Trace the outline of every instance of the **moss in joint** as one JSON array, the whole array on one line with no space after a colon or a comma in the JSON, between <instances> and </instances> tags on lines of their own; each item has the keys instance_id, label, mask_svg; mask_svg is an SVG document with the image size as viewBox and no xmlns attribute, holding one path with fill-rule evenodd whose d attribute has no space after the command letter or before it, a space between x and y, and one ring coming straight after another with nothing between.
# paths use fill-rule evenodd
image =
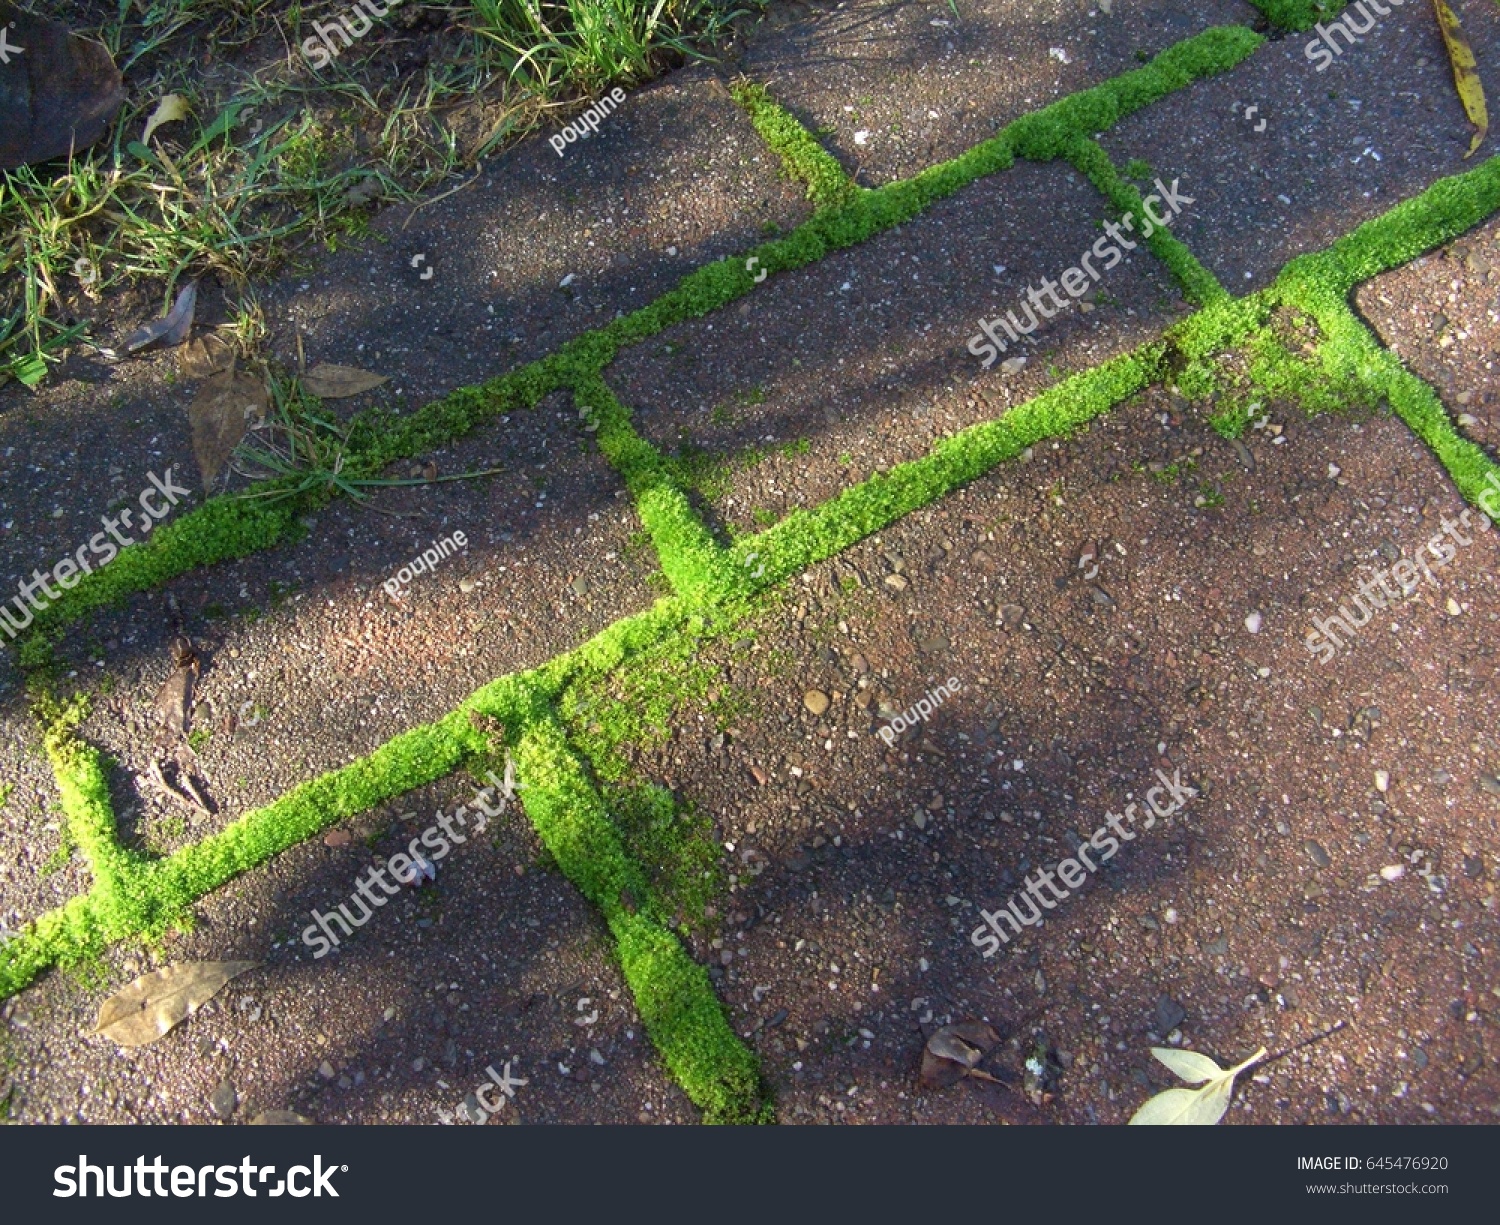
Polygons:
<instances>
[{"instance_id":1,"label":"moss in joint","mask_svg":"<svg viewBox=\"0 0 1500 1225\"><path fill-rule=\"evenodd\" d=\"M1260 10L1273 25L1283 30L1302 31L1312 28L1315 24L1336 18L1346 6L1346 0L1248 0L1254 7Z\"/></svg>"},{"instance_id":2,"label":"moss in joint","mask_svg":"<svg viewBox=\"0 0 1500 1225\"><path fill-rule=\"evenodd\" d=\"M731 86L731 94L768 146L780 157L789 176L805 184L808 199L820 210L848 203L857 190L840 165L796 119L774 101L763 85L742 78Z\"/></svg>"}]
</instances>

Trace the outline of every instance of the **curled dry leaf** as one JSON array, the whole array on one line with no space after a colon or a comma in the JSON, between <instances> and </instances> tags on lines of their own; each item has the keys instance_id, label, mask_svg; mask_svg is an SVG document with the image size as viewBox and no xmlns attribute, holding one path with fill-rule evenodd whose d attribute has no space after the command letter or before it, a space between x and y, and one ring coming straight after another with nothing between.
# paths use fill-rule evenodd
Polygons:
<instances>
[{"instance_id":1,"label":"curled dry leaf","mask_svg":"<svg viewBox=\"0 0 1500 1225\"><path fill-rule=\"evenodd\" d=\"M263 424L269 401L265 385L260 379L236 372L231 364L230 368L212 376L203 385L188 408L194 452L206 490L211 490L215 479L248 430Z\"/></svg>"},{"instance_id":2,"label":"curled dry leaf","mask_svg":"<svg viewBox=\"0 0 1500 1225\"><path fill-rule=\"evenodd\" d=\"M1226 1071L1208 1057L1196 1052L1153 1047L1152 1054L1188 1084L1202 1084L1198 1089L1169 1089L1148 1100L1129 1120L1129 1125L1214 1125L1220 1121L1228 1108L1235 1078L1239 1073L1264 1058L1267 1053L1264 1046L1242 1063Z\"/></svg>"},{"instance_id":3,"label":"curled dry leaf","mask_svg":"<svg viewBox=\"0 0 1500 1225\"><path fill-rule=\"evenodd\" d=\"M102 1004L93 1034L104 1035L122 1046L135 1047L154 1042L195 1012L234 978L260 963L252 961L182 963L140 976Z\"/></svg>"},{"instance_id":4,"label":"curled dry leaf","mask_svg":"<svg viewBox=\"0 0 1500 1225\"><path fill-rule=\"evenodd\" d=\"M200 669L193 664L176 666L154 698L153 705L160 726L167 734L184 737L190 730L194 686Z\"/></svg>"},{"instance_id":5,"label":"curled dry leaf","mask_svg":"<svg viewBox=\"0 0 1500 1225\"><path fill-rule=\"evenodd\" d=\"M168 94L161 99L147 121L141 137L141 144L149 145L152 134L162 124L179 121L189 117L191 112L186 102L180 95Z\"/></svg>"},{"instance_id":6,"label":"curled dry leaf","mask_svg":"<svg viewBox=\"0 0 1500 1225\"><path fill-rule=\"evenodd\" d=\"M190 341L178 349L179 369L185 378L196 381L209 378L234 365L234 354L230 344L211 332L199 338Z\"/></svg>"},{"instance_id":7,"label":"curled dry leaf","mask_svg":"<svg viewBox=\"0 0 1500 1225\"><path fill-rule=\"evenodd\" d=\"M374 389L389 381L388 377L377 375L354 368L323 363L308 371L301 380L304 387L309 393L322 399L333 399L350 397Z\"/></svg>"},{"instance_id":8,"label":"curled dry leaf","mask_svg":"<svg viewBox=\"0 0 1500 1225\"><path fill-rule=\"evenodd\" d=\"M378 177L370 176L353 185L346 193L345 198L346 205L351 208L365 206L379 199L383 189L382 184Z\"/></svg>"},{"instance_id":9,"label":"curled dry leaf","mask_svg":"<svg viewBox=\"0 0 1500 1225\"><path fill-rule=\"evenodd\" d=\"M24 48L24 53L8 55L8 62L0 65L0 170L39 163L88 147L104 135L113 116L125 98L122 79L107 49L101 44L71 34L65 24L24 11L8 0L0 0L0 26L5 28L9 47Z\"/></svg>"},{"instance_id":10,"label":"curled dry leaf","mask_svg":"<svg viewBox=\"0 0 1500 1225\"><path fill-rule=\"evenodd\" d=\"M180 292L172 309L165 317L154 321L133 332L126 337L122 346L126 352L132 353L159 342L169 347L180 344L187 338L192 326L196 304L197 282L190 283Z\"/></svg>"},{"instance_id":11,"label":"curled dry leaf","mask_svg":"<svg viewBox=\"0 0 1500 1225\"><path fill-rule=\"evenodd\" d=\"M943 1027L932 1034L924 1050L919 1078L922 1089L938 1089L950 1087L969 1074L990 1050L1000 1042L1000 1037L992 1027L980 1021L966 1021Z\"/></svg>"},{"instance_id":12,"label":"curled dry leaf","mask_svg":"<svg viewBox=\"0 0 1500 1225\"><path fill-rule=\"evenodd\" d=\"M260 1112L250 1121L250 1125L314 1125L313 1121L291 1110L279 1109L271 1109Z\"/></svg>"}]
</instances>

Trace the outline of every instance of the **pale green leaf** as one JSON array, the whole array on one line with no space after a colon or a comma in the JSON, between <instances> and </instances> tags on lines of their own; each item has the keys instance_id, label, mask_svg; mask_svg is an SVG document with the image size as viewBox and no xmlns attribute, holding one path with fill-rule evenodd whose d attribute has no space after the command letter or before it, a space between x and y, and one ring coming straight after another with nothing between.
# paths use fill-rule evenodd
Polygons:
<instances>
[{"instance_id":1,"label":"pale green leaf","mask_svg":"<svg viewBox=\"0 0 1500 1225\"><path fill-rule=\"evenodd\" d=\"M1195 1121L1189 1117L1201 1095L1201 1090L1174 1088L1165 1091L1148 1100L1129 1120L1129 1125L1168 1125L1188 1123Z\"/></svg>"},{"instance_id":2,"label":"pale green leaf","mask_svg":"<svg viewBox=\"0 0 1500 1225\"><path fill-rule=\"evenodd\" d=\"M1194 1085L1223 1076L1225 1072L1210 1058L1197 1052L1170 1048L1152 1047L1152 1054L1187 1084Z\"/></svg>"},{"instance_id":3,"label":"pale green leaf","mask_svg":"<svg viewBox=\"0 0 1500 1225\"><path fill-rule=\"evenodd\" d=\"M1220 1121L1228 1109L1236 1075L1267 1055L1262 1047L1246 1061L1227 1071L1220 1070L1206 1056L1194 1056L1203 1062L1182 1061L1196 1075L1203 1072L1205 1063L1214 1069L1200 1089L1169 1089L1148 1100L1129 1120L1130 1125L1214 1125ZM1164 1048L1153 1048L1153 1053L1176 1073L1183 1075L1163 1054L1179 1057L1196 1054L1192 1052L1168 1051Z\"/></svg>"},{"instance_id":4,"label":"pale green leaf","mask_svg":"<svg viewBox=\"0 0 1500 1225\"><path fill-rule=\"evenodd\" d=\"M141 144L149 147L151 136L158 127L166 123L180 121L190 116L191 112L186 102L180 95L168 94L163 97L147 121L141 137Z\"/></svg>"}]
</instances>

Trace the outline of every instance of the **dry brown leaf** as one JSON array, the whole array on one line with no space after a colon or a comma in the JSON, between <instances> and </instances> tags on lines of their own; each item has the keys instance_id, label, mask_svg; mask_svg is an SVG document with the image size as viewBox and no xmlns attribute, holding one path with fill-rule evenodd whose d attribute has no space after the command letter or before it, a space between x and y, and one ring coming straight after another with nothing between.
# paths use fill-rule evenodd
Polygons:
<instances>
[{"instance_id":1,"label":"dry brown leaf","mask_svg":"<svg viewBox=\"0 0 1500 1225\"><path fill-rule=\"evenodd\" d=\"M178 668L169 676L156 696L154 704L161 726L171 733L182 735L188 730L193 687L196 677L196 672L188 668Z\"/></svg>"},{"instance_id":2,"label":"dry brown leaf","mask_svg":"<svg viewBox=\"0 0 1500 1225\"><path fill-rule=\"evenodd\" d=\"M216 477L249 428L256 428L264 419L268 404L266 388L261 380L235 371L232 367L213 376L202 386L188 409L194 452L206 490L211 490Z\"/></svg>"},{"instance_id":3,"label":"dry brown leaf","mask_svg":"<svg viewBox=\"0 0 1500 1225\"><path fill-rule=\"evenodd\" d=\"M300 1115L293 1111L281 1109L272 1109L259 1112L250 1122L250 1125L313 1125L313 1120Z\"/></svg>"},{"instance_id":4,"label":"dry brown leaf","mask_svg":"<svg viewBox=\"0 0 1500 1225\"><path fill-rule=\"evenodd\" d=\"M234 978L260 963L252 961L182 963L140 976L101 1004L94 1034L101 1034L122 1046L135 1047L154 1042L195 1012Z\"/></svg>"},{"instance_id":5,"label":"dry brown leaf","mask_svg":"<svg viewBox=\"0 0 1500 1225\"><path fill-rule=\"evenodd\" d=\"M172 309L165 317L156 320L129 334L122 343L123 350L132 353L161 341L169 347L182 343L187 337L193 322L196 304L197 285L196 281L190 283L180 292Z\"/></svg>"},{"instance_id":6,"label":"dry brown leaf","mask_svg":"<svg viewBox=\"0 0 1500 1225\"><path fill-rule=\"evenodd\" d=\"M178 350L179 369L184 377L194 381L209 378L231 367L235 361L232 347L220 337L211 332L201 337L190 341Z\"/></svg>"},{"instance_id":7,"label":"dry brown leaf","mask_svg":"<svg viewBox=\"0 0 1500 1225\"><path fill-rule=\"evenodd\" d=\"M992 1027L980 1021L965 1021L941 1028L931 1035L924 1050L919 1080L922 1089L938 1089L950 1087L969 1074L989 1051L1000 1042L1000 1037Z\"/></svg>"},{"instance_id":8,"label":"dry brown leaf","mask_svg":"<svg viewBox=\"0 0 1500 1225\"><path fill-rule=\"evenodd\" d=\"M0 169L39 163L87 148L105 134L116 110L126 97L120 73L104 45L71 34L65 24L25 11L8 0L0 0L0 27L4 27L10 48L24 48L24 54L8 55L9 62L0 66Z\"/></svg>"},{"instance_id":9,"label":"dry brown leaf","mask_svg":"<svg viewBox=\"0 0 1500 1225\"><path fill-rule=\"evenodd\" d=\"M302 380L303 386L309 393L322 399L333 399L350 397L374 389L389 381L388 377L377 375L351 367L322 363L306 373Z\"/></svg>"}]
</instances>

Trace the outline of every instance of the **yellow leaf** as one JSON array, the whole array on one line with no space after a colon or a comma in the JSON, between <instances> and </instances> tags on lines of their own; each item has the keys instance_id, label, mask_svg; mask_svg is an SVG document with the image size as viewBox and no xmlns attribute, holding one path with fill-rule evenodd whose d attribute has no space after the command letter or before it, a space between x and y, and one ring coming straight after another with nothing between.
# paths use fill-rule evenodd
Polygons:
<instances>
[{"instance_id":1,"label":"yellow leaf","mask_svg":"<svg viewBox=\"0 0 1500 1225\"><path fill-rule=\"evenodd\" d=\"M149 145L150 139L156 128L166 123L177 121L187 118L191 112L184 99L180 95L170 94L163 97L147 121L141 137L141 144Z\"/></svg>"},{"instance_id":2,"label":"yellow leaf","mask_svg":"<svg viewBox=\"0 0 1500 1225\"><path fill-rule=\"evenodd\" d=\"M1434 6L1453 70L1456 88L1469 118L1476 128L1475 135L1465 158L1472 156L1485 138L1489 126L1485 96L1472 49L1465 36L1457 16L1445 0L1433 0Z\"/></svg>"}]
</instances>

